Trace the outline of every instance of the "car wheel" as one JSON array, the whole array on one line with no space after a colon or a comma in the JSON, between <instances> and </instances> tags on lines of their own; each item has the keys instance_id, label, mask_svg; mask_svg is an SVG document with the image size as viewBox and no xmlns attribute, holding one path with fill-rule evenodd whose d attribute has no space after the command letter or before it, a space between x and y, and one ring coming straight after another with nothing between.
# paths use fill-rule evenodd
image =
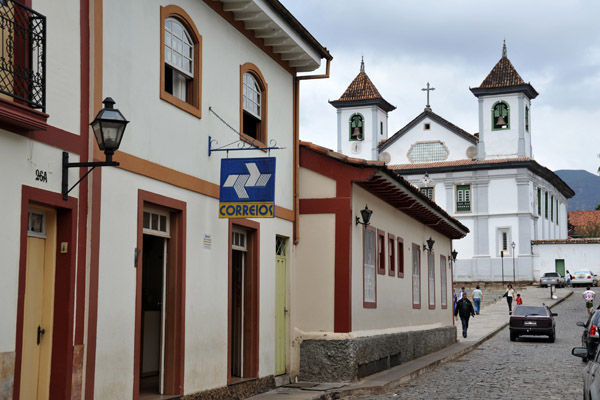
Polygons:
<instances>
[{"instance_id":1,"label":"car wheel","mask_svg":"<svg viewBox=\"0 0 600 400\"><path fill-rule=\"evenodd\" d=\"M553 332L549 335L549 341L550 343L554 343L555 341L555 331L551 331Z\"/></svg>"},{"instance_id":2,"label":"car wheel","mask_svg":"<svg viewBox=\"0 0 600 400\"><path fill-rule=\"evenodd\" d=\"M518 337L516 333L512 332L510 332L510 341L513 341L514 342L517 338Z\"/></svg>"}]
</instances>

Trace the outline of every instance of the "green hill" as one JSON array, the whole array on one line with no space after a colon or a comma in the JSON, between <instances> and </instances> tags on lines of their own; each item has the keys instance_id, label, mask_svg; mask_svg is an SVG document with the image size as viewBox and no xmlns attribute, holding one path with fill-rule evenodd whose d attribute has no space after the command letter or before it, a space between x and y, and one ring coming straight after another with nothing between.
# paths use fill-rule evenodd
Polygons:
<instances>
[{"instance_id":1,"label":"green hill","mask_svg":"<svg viewBox=\"0 0 600 400\"><path fill-rule=\"evenodd\" d=\"M568 200L569 206L569 211L595 210L596 206L600 203L600 177L585 170L558 170L554 172L575 191L576 195L572 198Z\"/></svg>"}]
</instances>

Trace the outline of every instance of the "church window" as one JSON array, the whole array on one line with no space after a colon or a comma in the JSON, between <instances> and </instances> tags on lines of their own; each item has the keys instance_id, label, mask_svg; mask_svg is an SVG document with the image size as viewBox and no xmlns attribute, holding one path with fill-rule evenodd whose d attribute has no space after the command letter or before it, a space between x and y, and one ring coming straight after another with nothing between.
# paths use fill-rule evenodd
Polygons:
<instances>
[{"instance_id":1,"label":"church window","mask_svg":"<svg viewBox=\"0 0 600 400\"><path fill-rule=\"evenodd\" d=\"M366 226L364 230L364 235L363 258L364 262L363 267L363 308L376 308L376 236L376 229L371 226Z\"/></svg>"},{"instance_id":2,"label":"church window","mask_svg":"<svg viewBox=\"0 0 600 400\"><path fill-rule=\"evenodd\" d=\"M544 214L546 219L548 219L548 192L545 192L544 195Z\"/></svg>"},{"instance_id":3,"label":"church window","mask_svg":"<svg viewBox=\"0 0 600 400\"><path fill-rule=\"evenodd\" d=\"M559 203L557 198L556 203L556 224L559 225Z\"/></svg>"},{"instance_id":4,"label":"church window","mask_svg":"<svg viewBox=\"0 0 600 400\"><path fill-rule=\"evenodd\" d=\"M471 211L471 185L457 185L456 194L456 212L467 212Z\"/></svg>"},{"instance_id":5,"label":"church window","mask_svg":"<svg viewBox=\"0 0 600 400\"><path fill-rule=\"evenodd\" d=\"M252 140L257 140L263 143L267 143L267 129L266 125L267 117L267 85L262 75L256 66L250 63L243 64L240 71L241 75L241 122L240 131L248 138Z\"/></svg>"},{"instance_id":6,"label":"church window","mask_svg":"<svg viewBox=\"0 0 600 400\"><path fill-rule=\"evenodd\" d=\"M383 130L383 122L380 122L380 135L384 136L383 135L384 133Z\"/></svg>"},{"instance_id":7,"label":"church window","mask_svg":"<svg viewBox=\"0 0 600 400\"><path fill-rule=\"evenodd\" d=\"M430 130L431 128L431 127L430 123L425 123L424 126L424 130Z\"/></svg>"},{"instance_id":8,"label":"church window","mask_svg":"<svg viewBox=\"0 0 600 400\"><path fill-rule=\"evenodd\" d=\"M420 259L420 247L414 243L412 246L412 280L413 308L419 309L421 308L420 279L421 274L420 273L421 264Z\"/></svg>"},{"instance_id":9,"label":"church window","mask_svg":"<svg viewBox=\"0 0 600 400\"><path fill-rule=\"evenodd\" d=\"M426 142L418 142L412 145L408 152L407 156L411 163L419 163L443 161L447 159L449 154L448 148L440 141L430 141Z\"/></svg>"},{"instance_id":10,"label":"church window","mask_svg":"<svg viewBox=\"0 0 600 400\"><path fill-rule=\"evenodd\" d=\"M350 117L349 124L349 129L350 141L359 141L364 139L364 118L360 113L355 113Z\"/></svg>"},{"instance_id":11,"label":"church window","mask_svg":"<svg viewBox=\"0 0 600 400\"><path fill-rule=\"evenodd\" d=\"M528 133L529 131L529 108L527 105L525 108L525 128Z\"/></svg>"},{"instance_id":12,"label":"church window","mask_svg":"<svg viewBox=\"0 0 600 400\"><path fill-rule=\"evenodd\" d=\"M202 38L188 14L179 7L172 5L161 8L161 41L160 98L185 111L201 119L201 68Z\"/></svg>"},{"instance_id":13,"label":"church window","mask_svg":"<svg viewBox=\"0 0 600 400\"><path fill-rule=\"evenodd\" d=\"M422 193L426 196L431 200L433 200L434 192L434 188L432 187L421 187L420 189L421 193Z\"/></svg>"},{"instance_id":14,"label":"church window","mask_svg":"<svg viewBox=\"0 0 600 400\"><path fill-rule=\"evenodd\" d=\"M541 196L541 188L538 187L537 190L537 215L540 216L541 216L541 203L542 205Z\"/></svg>"},{"instance_id":15,"label":"church window","mask_svg":"<svg viewBox=\"0 0 600 400\"><path fill-rule=\"evenodd\" d=\"M495 103L492 109L492 129L497 130L510 129L510 108L508 104L504 101L500 101Z\"/></svg>"},{"instance_id":16,"label":"church window","mask_svg":"<svg viewBox=\"0 0 600 400\"><path fill-rule=\"evenodd\" d=\"M509 244L510 240L510 232L508 228L500 228L502 229L498 229L498 256L504 255L505 257L510 255L510 251L511 251Z\"/></svg>"},{"instance_id":17,"label":"church window","mask_svg":"<svg viewBox=\"0 0 600 400\"><path fill-rule=\"evenodd\" d=\"M552 194L550 201L550 208L551 206L550 215L550 219L553 223L554 219L554 197Z\"/></svg>"}]
</instances>

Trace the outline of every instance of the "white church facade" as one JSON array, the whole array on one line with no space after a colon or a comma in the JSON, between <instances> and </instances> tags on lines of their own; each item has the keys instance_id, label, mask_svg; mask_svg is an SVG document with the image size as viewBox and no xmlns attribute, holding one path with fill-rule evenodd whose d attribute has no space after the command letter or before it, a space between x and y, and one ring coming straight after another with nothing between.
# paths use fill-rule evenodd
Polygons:
<instances>
[{"instance_id":1,"label":"white church facade","mask_svg":"<svg viewBox=\"0 0 600 400\"><path fill-rule=\"evenodd\" d=\"M470 232L465 238L455 242L453 246L459 253L452 276L458 281L503 281L536 280L544 271L538 270L531 244L533 240L564 239L568 237L568 199L574 195L573 190L554 173L534 160L531 141L532 101L538 94L531 84L524 82L508 58L504 45L501 59L478 87L470 89L478 100L479 134L470 134L432 111L428 103L423 112L389 138L387 131L387 113L396 108L383 99L364 71L364 67L339 100L330 102L338 110L338 151L356 157L373 158L385 161L388 166L415 186L468 228ZM363 117L360 134L355 128L356 115Z\"/></svg>"}]
</instances>

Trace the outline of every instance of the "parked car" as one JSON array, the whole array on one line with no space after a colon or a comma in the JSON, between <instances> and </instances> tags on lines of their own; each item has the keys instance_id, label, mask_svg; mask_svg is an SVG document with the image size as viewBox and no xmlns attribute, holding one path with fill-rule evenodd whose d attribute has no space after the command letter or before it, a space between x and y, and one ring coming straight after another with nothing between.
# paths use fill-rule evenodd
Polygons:
<instances>
[{"instance_id":1,"label":"parked car","mask_svg":"<svg viewBox=\"0 0 600 400\"><path fill-rule=\"evenodd\" d=\"M588 359L592 359L594 355L600 341L600 310L596 310L587 320L587 322L577 322L577 325L584 328L582 335L582 345L588 349L588 356L582 359L586 362Z\"/></svg>"},{"instance_id":2,"label":"parked car","mask_svg":"<svg viewBox=\"0 0 600 400\"><path fill-rule=\"evenodd\" d=\"M600 399L600 347L587 364L583 371L583 396L584 400L596 400ZM576 347L572 349L572 355L586 359L588 356L588 351L586 347Z\"/></svg>"},{"instance_id":3,"label":"parked car","mask_svg":"<svg viewBox=\"0 0 600 400\"><path fill-rule=\"evenodd\" d=\"M513 341L524 335L548 335L550 343L555 341L555 322L553 317L558 314L552 313L546 305L537 306L525 305L517 305L513 310L509 320L510 340Z\"/></svg>"},{"instance_id":4,"label":"parked car","mask_svg":"<svg viewBox=\"0 0 600 400\"><path fill-rule=\"evenodd\" d=\"M577 286L598 286L598 279L596 274L589 270L577 270L572 274L572 278L571 283L574 287Z\"/></svg>"},{"instance_id":5,"label":"parked car","mask_svg":"<svg viewBox=\"0 0 600 400\"><path fill-rule=\"evenodd\" d=\"M546 287L549 285L553 285L559 287L564 287L565 285L565 279L557 272L546 272L540 279L540 286L542 287Z\"/></svg>"}]
</instances>

